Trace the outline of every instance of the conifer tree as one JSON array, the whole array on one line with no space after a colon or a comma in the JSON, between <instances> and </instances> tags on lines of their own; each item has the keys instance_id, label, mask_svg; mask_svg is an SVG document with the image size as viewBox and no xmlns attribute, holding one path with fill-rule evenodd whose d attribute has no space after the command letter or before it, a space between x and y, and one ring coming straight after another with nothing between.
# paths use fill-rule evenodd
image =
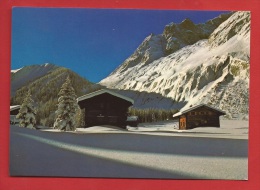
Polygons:
<instances>
[{"instance_id":1,"label":"conifer tree","mask_svg":"<svg viewBox=\"0 0 260 190\"><path fill-rule=\"evenodd\" d=\"M22 127L30 128L32 129L36 127L36 117L35 119L36 113L36 109L34 107L34 102L31 96L31 94L30 90L29 90L26 97L25 98L22 104L18 114L17 114L16 118L19 119L19 126Z\"/></svg>"},{"instance_id":2,"label":"conifer tree","mask_svg":"<svg viewBox=\"0 0 260 190\"><path fill-rule=\"evenodd\" d=\"M67 77L64 84L63 84L59 93L58 94L58 108L56 112L56 118L54 124L54 128L59 129L65 131L74 131L76 128L76 118L79 107L76 100L76 95L74 89L71 84L71 81L69 77Z\"/></svg>"}]
</instances>

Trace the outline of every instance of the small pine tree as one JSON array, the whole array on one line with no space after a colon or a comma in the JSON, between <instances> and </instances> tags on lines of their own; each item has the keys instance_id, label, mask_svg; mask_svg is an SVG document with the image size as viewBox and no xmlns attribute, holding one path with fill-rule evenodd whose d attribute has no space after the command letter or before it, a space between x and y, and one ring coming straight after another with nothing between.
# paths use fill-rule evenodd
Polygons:
<instances>
[{"instance_id":1,"label":"small pine tree","mask_svg":"<svg viewBox=\"0 0 260 190\"><path fill-rule=\"evenodd\" d=\"M22 104L18 114L17 114L16 118L19 119L19 126L22 127L30 128L32 129L36 127L36 117L35 119L36 114L36 110L33 105L34 102L31 96L31 94L30 90L29 90L26 97L25 98Z\"/></svg>"},{"instance_id":2,"label":"small pine tree","mask_svg":"<svg viewBox=\"0 0 260 190\"><path fill-rule=\"evenodd\" d=\"M74 89L71 84L71 80L68 76L65 82L62 86L60 91L58 94L58 108L56 112L56 118L54 124L54 128L59 129L65 131L73 131L76 129L77 119L77 115L79 107L76 100L76 95Z\"/></svg>"}]
</instances>

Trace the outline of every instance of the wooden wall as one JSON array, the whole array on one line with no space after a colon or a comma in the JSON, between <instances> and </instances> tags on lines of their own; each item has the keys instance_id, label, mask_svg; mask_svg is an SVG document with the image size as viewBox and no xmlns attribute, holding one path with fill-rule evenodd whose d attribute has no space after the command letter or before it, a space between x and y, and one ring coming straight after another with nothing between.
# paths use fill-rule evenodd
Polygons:
<instances>
[{"instance_id":1,"label":"wooden wall","mask_svg":"<svg viewBox=\"0 0 260 190\"><path fill-rule=\"evenodd\" d=\"M20 108L17 108L17 109L10 111L10 115L17 115L19 112Z\"/></svg>"},{"instance_id":2,"label":"wooden wall","mask_svg":"<svg viewBox=\"0 0 260 190\"><path fill-rule=\"evenodd\" d=\"M85 125L87 126L100 125L109 124L121 126L125 125L126 119L127 119L127 115L128 107L132 105L132 103L107 93L104 93L88 99L80 101L79 104L81 108L81 109L85 109Z\"/></svg>"},{"instance_id":3,"label":"wooden wall","mask_svg":"<svg viewBox=\"0 0 260 190\"><path fill-rule=\"evenodd\" d=\"M182 122L184 121L184 117L186 121L186 129L191 129L197 127L203 127L207 126L212 127L220 127L219 116L222 115L219 111L208 108L208 107L203 106L198 108L197 108L188 112L184 114L180 117L180 129L182 129L184 128L184 124Z\"/></svg>"}]
</instances>

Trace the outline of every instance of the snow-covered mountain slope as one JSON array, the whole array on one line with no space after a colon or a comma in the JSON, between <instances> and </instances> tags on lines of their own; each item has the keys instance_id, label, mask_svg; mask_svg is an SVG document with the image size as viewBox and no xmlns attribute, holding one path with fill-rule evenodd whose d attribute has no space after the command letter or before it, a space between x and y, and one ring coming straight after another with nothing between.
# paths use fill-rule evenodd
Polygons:
<instances>
[{"instance_id":1,"label":"snow-covered mountain slope","mask_svg":"<svg viewBox=\"0 0 260 190\"><path fill-rule=\"evenodd\" d=\"M166 26L165 26L164 30L162 34L156 35L152 34L145 38L144 40L134 53L119 66L111 75L115 74L113 73L123 72L129 68L133 67L140 63L146 65L160 58L168 55L188 45L191 45L202 39L207 39L212 32L223 22L230 17L234 13L226 13L228 14L223 14L216 18L210 20L203 24L194 24L190 19L186 19L182 22L178 24L172 23ZM104 83L106 81L101 81Z\"/></svg>"},{"instance_id":2,"label":"snow-covered mountain slope","mask_svg":"<svg viewBox=\"0 0 260 190\"><path fill-rule=\"evenodd\" d=\"M28 66L24 67L19 71L17 73L21 72L19 76L21 81L28 81L17 89L11 99L11 105L21 105L24 100L26 93L30 90L37 110L37 114L36 116L37 122L45 126L53 126L54 116L57 106L58 94L60 90L62 85L65 81L65 79L69 76L73 87L77 96L80 96L88 92L95 90L95 88L100 88L99 86L92 83L81 77L77 74L70 70L66 68L53 65L48 69L43 66L49 67L50 66L45 64L41 65ZM11 86L13 86L13 79L11 80ZM28 80L29 77L32 80ZM32 73L34 71L37 73ZM34 76L35 78L31 77ZM13 76L16 77L16 75Z\"/></svg>"},{"instance_id":3,"label":"snow-covered mountain slope","mask_svg":"<svg viewBox=\"0 0 260 190\"><path fill-rule=\"evenodd\" d=\"M156 109L164 109L168 110L172 109L177 110L184 106L186 104L183 102L177 102L172 99L173 98L168 98L164 96L163 97L160 93L141 91L143 92L138 91L128 90L118 90L112 89L116 92L125 96L129 97L134 100L134 107L137 108L147 109L151 108Z\"/></svg>"},{"instance_id":4,"label":"snow-covered mountain slope","mask_svg":"<svg viewBox=\"0 0 260 190\"><path fill-rule=\"evenodd\" d=\"M140 91L153 92L158 93L165 97L170 98L176 103L185 105L182 109L201 103L206 103L211 104L218 108L223 109L231 117L235 115L248 115L249 79L250 38L250 12L234 12L228 19L223 22L213 31L209 35L207 39L202 39L191 45L187 45L172 53L167 56L159 58L148 64L140 60L135 64L126 67L124 62L116 71L100 82L101 84L111 88ZM205 23L204 28L207 28Z\"/></svg>"},{"instance_id":5,"label":"snow-covered mountain slope","mask_svg":"<svg viewBox=\"0 0 260 190\"><path fill-rule=\"evenodd\" d=\"M23 68L18 68L20 69L11 70L11 74L15 73L22 69Z\"/></svg>"},{"instance_id":6,"label":"snow-covered mountain slope","mask_svg":"<svg viewBox=\"0 0 260 190\"><path fill-rule=\"evenodd\" d=\"M46 64L38 65L34 65L23 67L19 69L13 70L11 70L11 96L13 96L17 90L27 83L32 81L47 74L48 73L58 68L56 65L48 63L44 63Z\"/></svg>"}]
</instances>

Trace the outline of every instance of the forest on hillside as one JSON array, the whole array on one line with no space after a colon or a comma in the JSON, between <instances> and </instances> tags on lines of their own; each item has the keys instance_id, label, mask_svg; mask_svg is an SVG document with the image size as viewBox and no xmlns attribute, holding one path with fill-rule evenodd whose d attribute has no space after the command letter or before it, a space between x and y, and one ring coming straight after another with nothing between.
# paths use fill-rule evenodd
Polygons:
<instances>
[{"instance_id":1,"label":"forest on hillside","mask_svg":"<svg viewBox=\"0 0 260 190\"><path fill-rule=\"evenodd\" d=\"M100 87L92 83L81 77L77 74L70 70L65 68L58 68L50 73L31 82L28 82L28 84L17 90L15 94L10 101L10 105L21 105L28 91L30 90L32 97L34 101L35 105L34 105L37 111L36 118L37 125L40 125L52 127L54 122L55 114L56 109L57 111L58 98L58 94L62 85L67 77L69 76L71 80L72 86L74 89L77 96L80 96L86 93L91 92L96 90Z\"/></svg>"},{"instance_id":2,"label":"forest on hillside","mask_svg":"<svg viewBox=\"0 0 260 190\"><path fill-rule=\"evenodd\" d=\"M76 96L78 97L91 92L104 88L103 86L96 84L92 83L81 77L77 74L70 70L66 68L61 67L56 69L44 76L40 77L34 81L30 81L25 85L16 91L15 95L11 99L10 105L21 105L26 97L28 91L30 91L32 98L34 102L34 106L36 109L36 124L44 126L53 127L54 122L55 118L55 111L57 110L58 102L58 94L62 85L67 77L69 76L73 88L74 88ZM167 120L171 119L173 114L179 110L154 109L156 108L143 109L132 107L130 107L128 111L129 115L134 116L138 116L140 122L151 122ZM78 118L83 121L84 116L84 112Z\"/></svg>"}]
</instances>

